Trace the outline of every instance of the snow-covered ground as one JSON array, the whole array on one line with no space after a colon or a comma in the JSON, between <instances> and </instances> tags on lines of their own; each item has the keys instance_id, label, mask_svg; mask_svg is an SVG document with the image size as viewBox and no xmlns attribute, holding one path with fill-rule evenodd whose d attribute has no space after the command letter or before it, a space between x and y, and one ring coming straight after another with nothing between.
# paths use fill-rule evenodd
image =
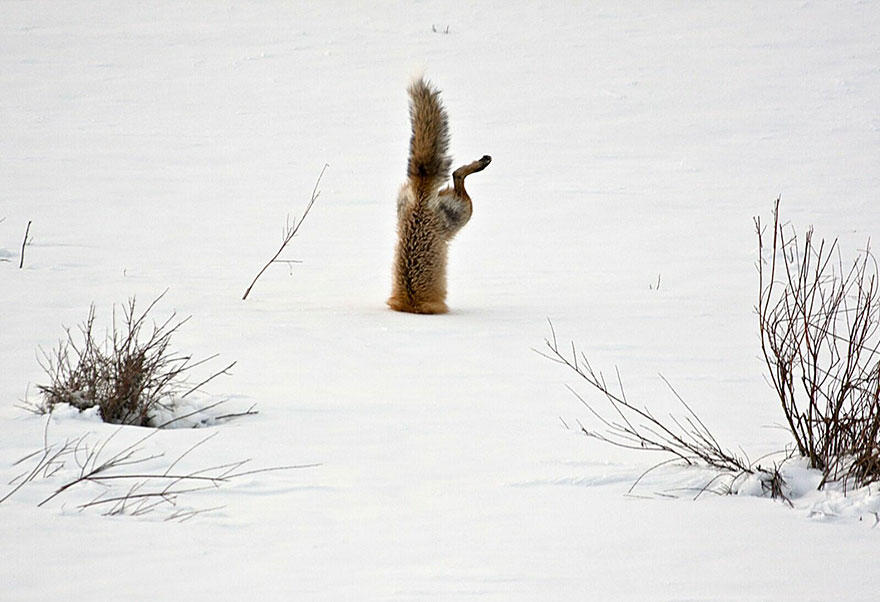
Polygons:
<instances>
[{"instance_id":1,"label":"snow-covered ground","mask_svg":"<svg viewBox=\"0 0 880 602\"><path fill-rule=\"evenodd\" d=\"M758 457L789 442L758 356L754 215L767 217L781 193L783 217L856 250L880 231L880 8L875 2L635 3L426 2L340 3L0 1L0 498L26 466L12 463L44 444L84 436L102 442L118 428L64 411L47 420L15 407L46 380L36 359L95 306L100 328L109 324L112 308L133 296L144 302L169 289L155 312L193 317L174 339L179 351L238 365L207 388L233 412L257 404L259 414L209 428L163 430L144 442L144 451L173 459L210 434L216 434L184 459L190 470L251 458L252 468L318 463L318 467L245 476L215 490L180 497L183 509L223 508L181 522L161 520L169 514L106 517L97 509L77 510L95 491L76 487L37 508L63 481L37 478L0 505L0 598L7 600L768 600L877 600L880 492L796 492L795 507L755 496L662 495L705 483L706 473L681 469L651 473L632 498L629 485L657 459L604 446L562 426L590 418L564 385L580 386L571 374L537 355L551 320L561 340L573 339L600 369L619 367L629 395L663 411L676 403L657 374L665 376L726 444ZM422 71L444 90L456 163L492 154L492 166L468 180L475 215L451 246L448 316L413 316L387 311L396 191L403 177L409 132L405 86ZM320 198L285 256L302 264L272 266L243 303L244 288L278 245L286 214L300 214L325 161ZM118 451L146 434L131 426L118 432L107 446ZM30 219L32 240L19 271L21 238Z\"/></svg>"}]
</instances>

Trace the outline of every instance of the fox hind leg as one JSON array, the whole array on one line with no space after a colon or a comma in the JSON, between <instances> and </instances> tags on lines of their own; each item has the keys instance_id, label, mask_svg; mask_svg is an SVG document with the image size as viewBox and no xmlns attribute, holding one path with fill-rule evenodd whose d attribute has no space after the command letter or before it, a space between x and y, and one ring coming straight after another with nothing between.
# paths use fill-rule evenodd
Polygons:
<instances>
[{"instance_id":1,"label":"fox hind leg","mask_svg":"<svg viewBox=\"0 0 880 602\"><path fill-rule=\"evenodd\" d=\"M472 202L464 186L464 180L468 175L483 170L491 161L491 156L485 155L482 158L457 168L453 173L453 188L446 188L439 193L437 198L439 211L445 225L445 236L447 240L452 238L469 220L472 214Z\"/></svg>"},{"instance_id":2,"label":"fox hind leg","mask_svg":"<svg viewBox=\"0 0 880 602\"><path fill-rule=\"evenodd\" d=\"M485 155L477 160L456 169L453 173L453 183L457 190L460 186L461 192L465 192L463 186L465 177L473 173L481 171L487 167L491 162L492 158L488 155Z\"/></svg>"}]
</instances>

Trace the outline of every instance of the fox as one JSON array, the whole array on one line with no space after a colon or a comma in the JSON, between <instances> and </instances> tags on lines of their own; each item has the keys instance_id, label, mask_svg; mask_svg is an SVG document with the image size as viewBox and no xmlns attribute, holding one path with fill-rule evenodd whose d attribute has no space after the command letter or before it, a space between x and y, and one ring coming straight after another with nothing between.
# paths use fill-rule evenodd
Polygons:
<instances>
[{"instance_id":1,"label":"fox","mask_svg":"<svg viewBox=\"0 0 880 602\"><path fill-rule=\"evenodd\" d=\"M468 175L485 169L493 159L488 155L457 168L452 174L452 186L446 185L452 162L448 149L450 136L447 113L440 98L440 91L422 77L413 81L408 88L411 131L406 179L399 192L397 202L397 241L393 266L392 292L387 304L392 310L420 314L440 314L448 312L446 301L447 289L446 272L448 243L472 217L472 201L465 189L465 179Z\"/></svg>"}]
</instances>

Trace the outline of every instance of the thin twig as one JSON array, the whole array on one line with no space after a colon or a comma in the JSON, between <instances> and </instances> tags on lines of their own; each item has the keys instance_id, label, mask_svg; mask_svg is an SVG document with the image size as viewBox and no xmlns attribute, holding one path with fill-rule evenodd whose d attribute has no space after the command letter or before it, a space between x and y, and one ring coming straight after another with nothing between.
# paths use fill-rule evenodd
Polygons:
<instances>
[{"instance_id":1,"label":"thin twig","mask_svg":"<svg viewBox=\"0 0 880 602\"><path fill-rule=\"evenodd\" d=\"M259 414L259 411L255 410L256 404L252 404L246 411L234 413L230 413L217 416L213 417L214 421L224 420L233 418Z\"/></svg>"},{"instance_id":2,"label":"thin twig","mask_svg":"<svg viewBox=\"0 0 880 602\"><path fill-rule=\"evenodd\" d=\"M19 269L23 269L25 254L25 249L27 245L28 241L29 230L32 222L33 221L29 220L26 229L21 248L20 261Z\"/></svg>"},{"instance_id":3,"label":"thin twig","mask_svg":"<svg viewBox=\"0 0 880 602\"><path fill-rule=\"evenodd\" d=\"M244 293L242 300L246 300L251 290L259 278L268 268L272 263L277 261L281 253L296 234L314 204L320 193L318 187L325 171L330 165L325 163L316 181L309 203L298 221L294 220L294 224L286 226L282 242L276 253L271 258L259 271Z\"/></svg>"}]
</instances>

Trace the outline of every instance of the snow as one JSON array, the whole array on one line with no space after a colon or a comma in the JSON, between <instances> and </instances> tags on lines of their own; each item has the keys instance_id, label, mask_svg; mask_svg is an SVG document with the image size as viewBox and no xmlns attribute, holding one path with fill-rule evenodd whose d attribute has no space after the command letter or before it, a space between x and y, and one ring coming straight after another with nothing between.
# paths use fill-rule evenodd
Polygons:
<instances>
[{"instance_id":1,"label":"snow","mask_svg":"<svg viewBox=\"0 0 880 602\"><path fill-rule=\"evenodd\" d=\"M658 459L605 446L562 426L590 418L564 385L580 386L572 376L535 353L552 326L608 374L619 368L629 396L663 412L677 407L657 373L668 379L722 442L757 457L788 444L771 391L763 379L754 314L756 244L752 216L768 216L779 194L784 218L855 251L880 230L875 203L880 179L880 10L874 2L674 3L381 3L369 9L349 3L97 2L0 2L0 259L0 497L23 468L12 463L49 443L82 437L120 450L144 436L144 429L115 427L63 410L47 420L16 407L45 380L36 357L84 319L92 302L100 321L130 297L153 299L167 288L156 317L193 315L173 340L180 352L237 363L232 376L211 381L208 392L239 412L255 404L259 414L205 428L161 430L143 444L145 454L164 454L143 467L159 470L210 434L217 434L184 458L190 470L251 458L252 468L319 463L317 467L250 475L179 500L188 509L223 507L182 522L77 509L96 494L76 487L37 508L62 483L60 476L32 481L0 505L0 597L11 600L188 599L468 600L873 600L880 585L875 558L880 491L813 491L810 473L793 463L788 472L794 507L753 495L664 495L702 485L707 472L672 468L650 474L629 497L630 485ZM490 153L493 165L468 180L476 211L450 250L448 316L413 316L387 311L396 193L403 177L409 135L405 87L421 71L444 91L456 165ZM286 214L300 215L325 161L320 197L285 256L303 263L270 268L242 303L244 288L279 245ZM18 270L21 240L30 219L32 241Z\"/></svg>"}]
</instances>

